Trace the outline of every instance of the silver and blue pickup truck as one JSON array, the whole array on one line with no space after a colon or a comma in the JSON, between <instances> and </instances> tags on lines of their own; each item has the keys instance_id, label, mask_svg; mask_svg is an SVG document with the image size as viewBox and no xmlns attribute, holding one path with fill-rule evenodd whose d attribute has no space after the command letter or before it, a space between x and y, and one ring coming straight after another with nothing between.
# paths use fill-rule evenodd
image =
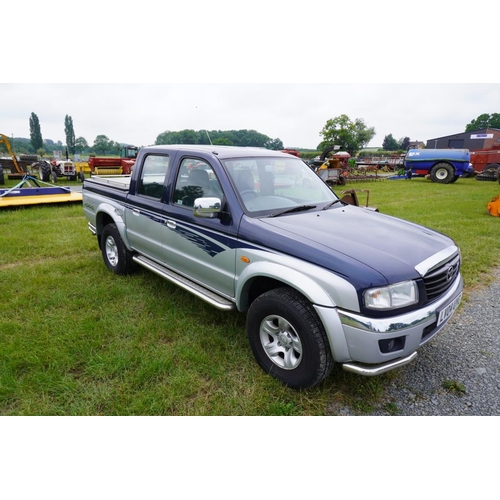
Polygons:
<instances>
[{"instance_id":1,"label":"silver and blue pickup truck","mask_svg":"<svg viewBox=\"0 0 500 500\"><path fill-rule=\"evenodd\" d=\"M365 208L346 204L300 159L289 154L257 148L239 148L224 146L170 145L141 148L130 176L95 176L85 180L83 187L83 207L90 231L96 236L106 266L116 274L129 274L139 264L222 310L235 310L247 313L246 328L250 345L258 363L265 371L295 390L316 386L329 375L335 362L354 374L373 376L407 364L417 356L416 351L444 327L460 303L463 287L460 250L452 239L436 231Z\"/></svg>"}]
</instances>

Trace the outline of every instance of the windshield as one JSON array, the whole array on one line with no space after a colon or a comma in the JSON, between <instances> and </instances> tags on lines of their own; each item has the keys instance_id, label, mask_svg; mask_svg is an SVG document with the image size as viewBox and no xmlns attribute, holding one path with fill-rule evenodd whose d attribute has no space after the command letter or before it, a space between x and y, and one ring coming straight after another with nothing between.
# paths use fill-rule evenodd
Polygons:
<instances>
[{"instance_id":1,"label":"windshield","mask_svg":"<svg viewBox=\"0 0 500 500\"><path fill-rule=\"evenodd\" d=\"M304 210L322 208L338 199L331 189L301 160L290 155L290 159L278 157L260 158L246 158L234 160L225 160L223 163L234 185L247 212L256 216L292 213L297 210L288 210L300 207Z\"/></svg>"}]
</instances>

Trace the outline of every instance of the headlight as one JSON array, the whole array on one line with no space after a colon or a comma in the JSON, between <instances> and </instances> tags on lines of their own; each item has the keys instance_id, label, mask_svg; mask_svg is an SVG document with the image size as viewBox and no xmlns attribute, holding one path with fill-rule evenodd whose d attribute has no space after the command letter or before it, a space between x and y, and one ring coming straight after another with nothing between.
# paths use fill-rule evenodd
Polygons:
<instances>
[{"instance_id":1,"label":"headlight","mask_svg":"<svg viewBox=\"0 0 500 500\"><path fill-rule=\"evenodd\" d=\"M367 308L379 310L387 310L405 307L414 304L418 302L418 289L414 281L409 281L387 286L371 289L364 291L364 301Z\"/></svg>"}]
</instances>

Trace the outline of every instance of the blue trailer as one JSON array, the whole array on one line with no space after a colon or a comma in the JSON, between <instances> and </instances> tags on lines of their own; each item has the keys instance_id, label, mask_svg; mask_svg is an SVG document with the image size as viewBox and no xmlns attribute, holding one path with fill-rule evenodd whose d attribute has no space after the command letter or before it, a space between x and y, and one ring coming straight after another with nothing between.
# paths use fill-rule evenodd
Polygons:
<instances>
[{"instance_id":1,"label":"blue trailer","mask_svg":"<svg viewBox=\"0 0 500 500\"><path fill-rule=\"evenodd\" d=\"M470 163L470 153L468 149L409 149L405 157L405 168L409 178L414 175L428 175L433 182L448 184L455 182L459 177L473 174L473 169Z\"/></svg>"}]
</instances>

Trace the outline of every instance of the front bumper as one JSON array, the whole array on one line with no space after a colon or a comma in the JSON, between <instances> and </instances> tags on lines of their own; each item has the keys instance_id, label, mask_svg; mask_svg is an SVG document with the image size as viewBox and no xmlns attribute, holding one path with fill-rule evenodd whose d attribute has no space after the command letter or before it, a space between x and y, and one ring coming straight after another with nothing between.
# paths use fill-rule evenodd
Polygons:
<instances>
[{"instance_id":1,"label":"front bumper","mask_svg":"<svg viewBox=\"0 0 500 500\"><path fill-rule=\"evenodd\" d=\"M444 296L426 307L403 315L382 319L374 319L337 309L335 314L322 308L316 308L326 328L335 361L343 364L345 370L369 376L377 375L409 363L415 359L417 349L436 335L446 324L449 320L460 299L463 288L463 281L460 274L452 286Z\"/></svg>"}]
</instances>

